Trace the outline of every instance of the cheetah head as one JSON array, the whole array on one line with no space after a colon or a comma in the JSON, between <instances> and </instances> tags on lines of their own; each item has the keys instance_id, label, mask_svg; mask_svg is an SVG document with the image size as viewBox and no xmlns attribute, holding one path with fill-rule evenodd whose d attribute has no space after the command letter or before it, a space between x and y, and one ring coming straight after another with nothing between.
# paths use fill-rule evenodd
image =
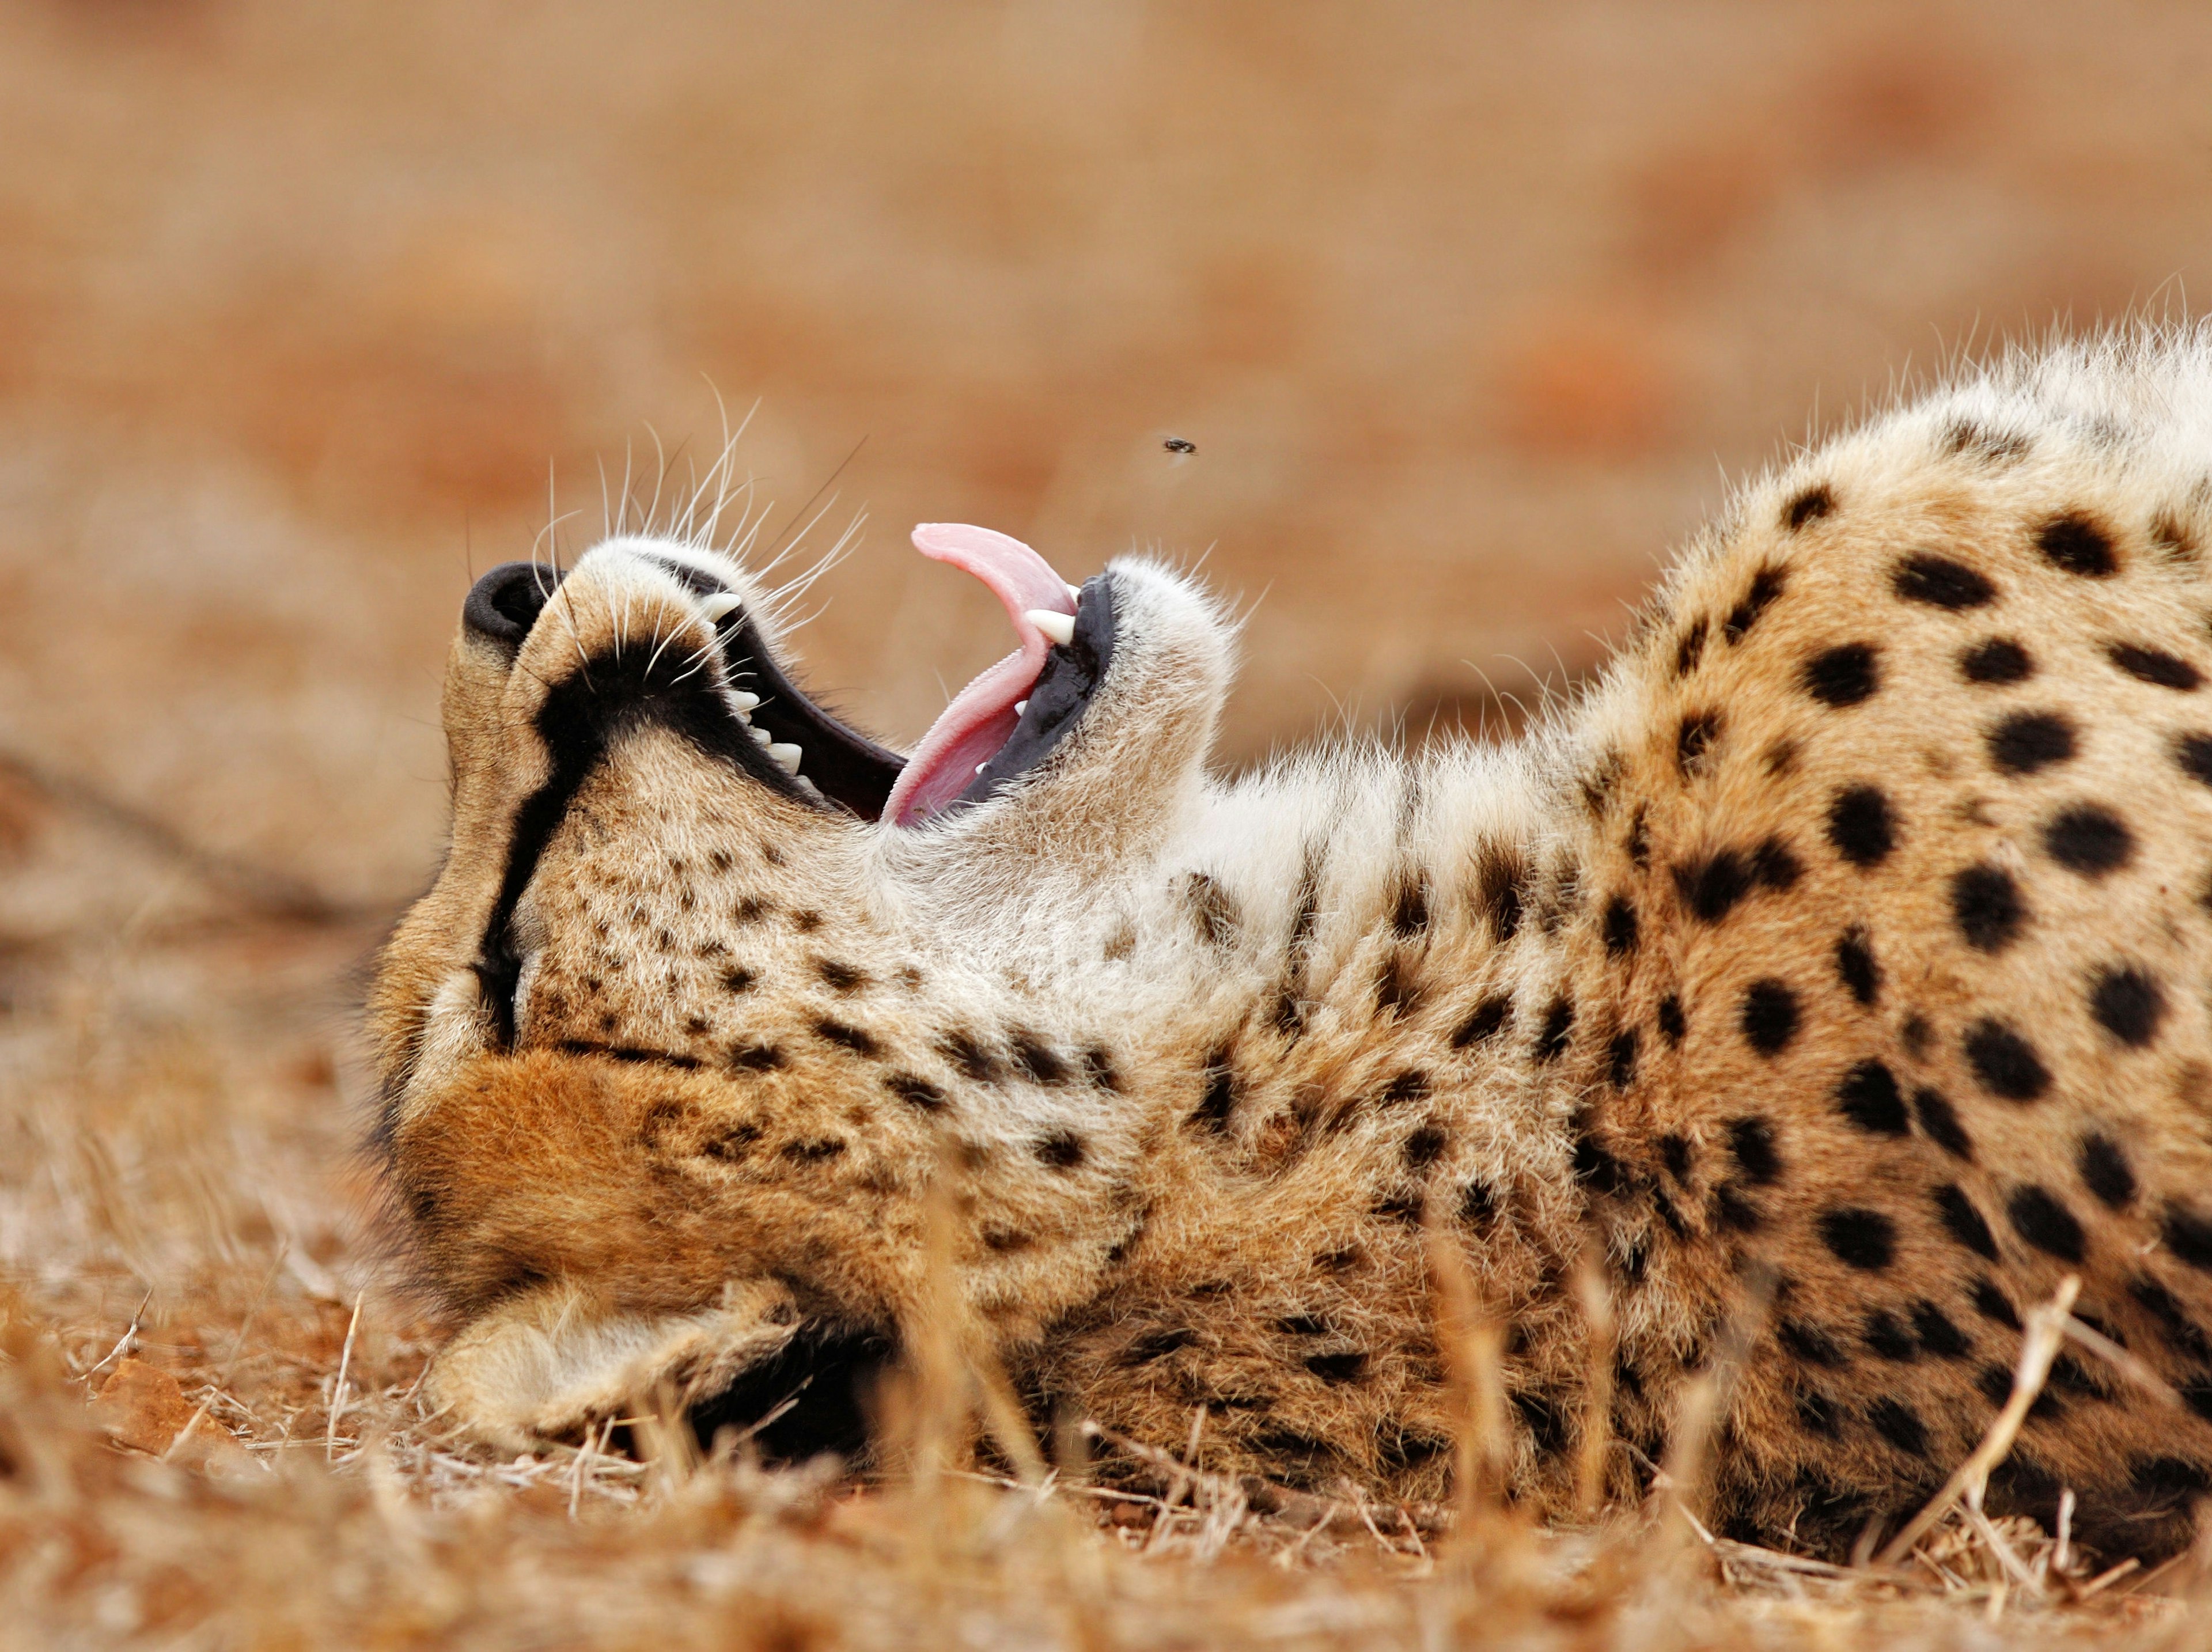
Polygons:
<instances>
[{"instance_id":1,"label":"cheetah head","mask_svg":"<svg viewBox=\"0 0 2212 1652\"><path fill-rule=\"evenodd\" d=\"M1058 995L1083 993L1101 955L1100 931L1194 805L1231 665L1231 629L1204 593L1154 563L1121 560L1076 591L1019 543L976 528L924 526L916 546L981 578L1006 604L1021 646L966 688L907 758L847 726L799 689L774 592L732 557L695 543L641 535L608 538L560 574L528 563L495 568L467 594L442 695L453 781L450 843L441 873L386 946L369 995L368 1039L382 1093L375 1142L398 1248L414 1279L462 1325L434 1370L434 1390L476 1431L507 1441L579 1432L657 1386L739 1422L823 1379L765 1439L772 1449L844 1443L854 1421L843 1372L893 1349L917 1296L929 1177L951 1151L974 1163L1023 1121L959 1116L942 1029L981 1012L1052 1031ZM983 1254L971 1277L980 1308L1013 1330L1082 1287L1079 1264ZM1043 1224L1050 1189L1000 1193Z\"/></svg>"}]
</instances>

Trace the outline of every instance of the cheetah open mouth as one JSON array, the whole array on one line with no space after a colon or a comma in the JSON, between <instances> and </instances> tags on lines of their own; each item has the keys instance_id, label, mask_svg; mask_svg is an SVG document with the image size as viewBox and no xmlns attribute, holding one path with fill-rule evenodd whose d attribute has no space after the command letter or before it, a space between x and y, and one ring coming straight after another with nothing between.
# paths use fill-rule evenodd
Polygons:
<instances>
[{"instance_id":1,"label":"cheetah open mouth","mask_svg":"<svg viewBox=\"0 0 2212 1652\"><path fill-rule=\"evenodd\" d=\"M1065 582L1034 550L1009 537L972 525L927 524L915 529L913 541L922 554L969 572L1001 598L1021 646L969 682L925 733L910 758L903 759L859 735L811 702L779 668L743 610L734 605L716 620L740 720L781 782L870 819L909 827L992 796L1040 763L1075 726L1109 666L1113 645L1114 605L1109 576L1097 576L1079 590Z\"/></svg>"}]
</instances>

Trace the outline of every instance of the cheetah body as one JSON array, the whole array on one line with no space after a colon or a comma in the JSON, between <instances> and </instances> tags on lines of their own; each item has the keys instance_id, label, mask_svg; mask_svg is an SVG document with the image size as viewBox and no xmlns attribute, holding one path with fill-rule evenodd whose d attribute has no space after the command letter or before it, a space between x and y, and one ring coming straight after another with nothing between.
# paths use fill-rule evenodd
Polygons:
<instances>
[{"instance_id":1,"label":"cheetah body","mask_svg":"<svg viewBox=\"0 0 2212 1652\"><path fill-rule=\"evenodd\" d=\"M956 1319L1043 1421L1080 1415L1133 1441L1180 1448L1200 1411L1205 1465L1262 1481L1431 1502L1447 1497L1468 1373L1438 1287L1462 1275L1498 1344L1508 1491L1548 1513L1589 1486L1631 1495L1666 1455L1689 1384L1726 1379L1711 1453L1713 1513L1727 1530L1836 1551L1917 1508L1979 1439L2008 1389L2028 1309L2078 1276L2076 1315L2175 1390L2162 1396L2078 1347L2062 1356L1990 1501L2046 1516L2071 1488L2084 1529L2117 1552L2172 1547L2212 1468L2212 336L2126 335L2017 357L1825 444L1744 489L1678 562L1600 682L1516 744L1314 751L1231 781L1204 769L1229 665L1230 630L1203 595L1147 563L1114 566L1112 662L1072 737L1001 793L911 829L868 823L768 784L716 743L733 660L699 593L765 596L734 564L680 538L617 538L584 556L526 635L498 647L465 627L447 683L456 807L447 868L386 951L370 1010L386 1102L378 1138L411 1271L461 1321L433 1382L468 1425L507 1442L579 1433L659 1382L725 1412ZM682 635L678 681L641 645Z\"/></svg>"}]
</instances>

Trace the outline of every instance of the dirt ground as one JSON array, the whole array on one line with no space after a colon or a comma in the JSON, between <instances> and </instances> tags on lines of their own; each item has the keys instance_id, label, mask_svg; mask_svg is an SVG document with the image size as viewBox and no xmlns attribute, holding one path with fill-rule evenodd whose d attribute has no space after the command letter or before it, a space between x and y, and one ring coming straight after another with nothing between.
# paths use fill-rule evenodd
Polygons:
<instances>
[{"instance_id":1,"label":"dirt ground","mask_svg":"<svg viewBox=\"0 0 2212 1652\"><path fill-rule=\"evenodd\" d=\"M348 1029L362 958L435 861L443 796L435 699L443 647L473 572L554 544L564 556L748 417L739 456L780 533L813 551L848 541L803 640L815 683L871 730L905 741L1006 641L991 598L905 548L915 520L975 521L1029 538L1073 579L1134 548L1197 563L1250 614L1224 762L1346 726L1397 738L1510 732L1530 701L1588 670L1673 544L1741 474L1961 355L2212 292L2212 11L2197 3L1421 3L585 4L0 0L0 1643L58 1646L610 1645L1984 1645L2010 1638L2197 1642L2197 1565L2102 1578L2053 1534L1949 1521L1904 1569L1848 1574L1705 1541L1668 1509L1565 1536L1350 1503L1261 1514L1231 1486L1167 1469L1151 1505L927 1473L861 1488L663 1451L645 1463L574 1450L500 1462L443 1436L413 1392L437 1330L382 1279L366 1208Z\"/></svg>"}]
</instances>

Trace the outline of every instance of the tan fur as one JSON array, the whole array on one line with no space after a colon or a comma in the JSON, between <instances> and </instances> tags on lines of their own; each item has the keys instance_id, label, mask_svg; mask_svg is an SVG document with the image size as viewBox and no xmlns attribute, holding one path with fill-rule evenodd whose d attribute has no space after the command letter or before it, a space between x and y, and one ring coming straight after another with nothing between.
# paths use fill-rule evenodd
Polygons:
<instances>
[{"instance_id":1,"label":"tan fur","mask_svg":"<svg viewBox=\"0 0 2212 1652\"><path fill-rule=\"evenodd\" d=\"M390 944L370 1008L388 1099L382 1140L416 1277L468 1322L434 1373L439 1398L491 1437L574 1433L659 1380L701 1396L806 1334L909 1334L924 1303L933 1187L956 1188L952 1270L964 1303L1042 1418L1070 1408L1141 1439L1180 1443L1201 1406L1211 1467L1421 1499L1445 1494L1451 1435L1422 1221L1456 1236L1488 1308L1506 1321L1516 1495L1559 1508L1583 1430L1589 1333L1570 1281L1585 1255L1603 1267L1620 1330L1607 1484L1626 1494L1663 1449L1682 1386L1736 1322L1751 1347L1719 1436L1718 1515L1731 1529L1834 1547L1916 1505L1981 1434L2020 1345L2014 1315L2079 1272L2082 1311L2189 1397L2163 1408L2082 1354L2069 1359L1992 1501L2046 1513L2063 1484L2110 1549L2168 1546L2212 1475L2211 786L2179 761L2185 737L2211 734L2212 345L2195 333L2112 340L2019 360L1846 435L1747 489L1680 562L1603 682L1521 746L1308 754L1233 784L1203 773L1231 637L1207 599L1156 567L1117 563L1115 666L1073 738L1009 794L902 832L785 799L650 720L618 734L568 805L514 913L524 961L511 1052L473 973L518 810L551 769L533 720L549 692L617 652L672 644L700 667L684 693L720 695L724 669L675 563L757 600L744 574L701 547L617 540L582 559L511 665L465 631L447 677L455 831L445 873ZM2014 773L1992 740L2020 713L2065 719L2071 752ZM1998 638L2033 661L2019 680L1971 680L1962 659ZM2072 807L2109 811L2125 844L2095 821L2051 837Z\"/></svg>"}]
</instances>

